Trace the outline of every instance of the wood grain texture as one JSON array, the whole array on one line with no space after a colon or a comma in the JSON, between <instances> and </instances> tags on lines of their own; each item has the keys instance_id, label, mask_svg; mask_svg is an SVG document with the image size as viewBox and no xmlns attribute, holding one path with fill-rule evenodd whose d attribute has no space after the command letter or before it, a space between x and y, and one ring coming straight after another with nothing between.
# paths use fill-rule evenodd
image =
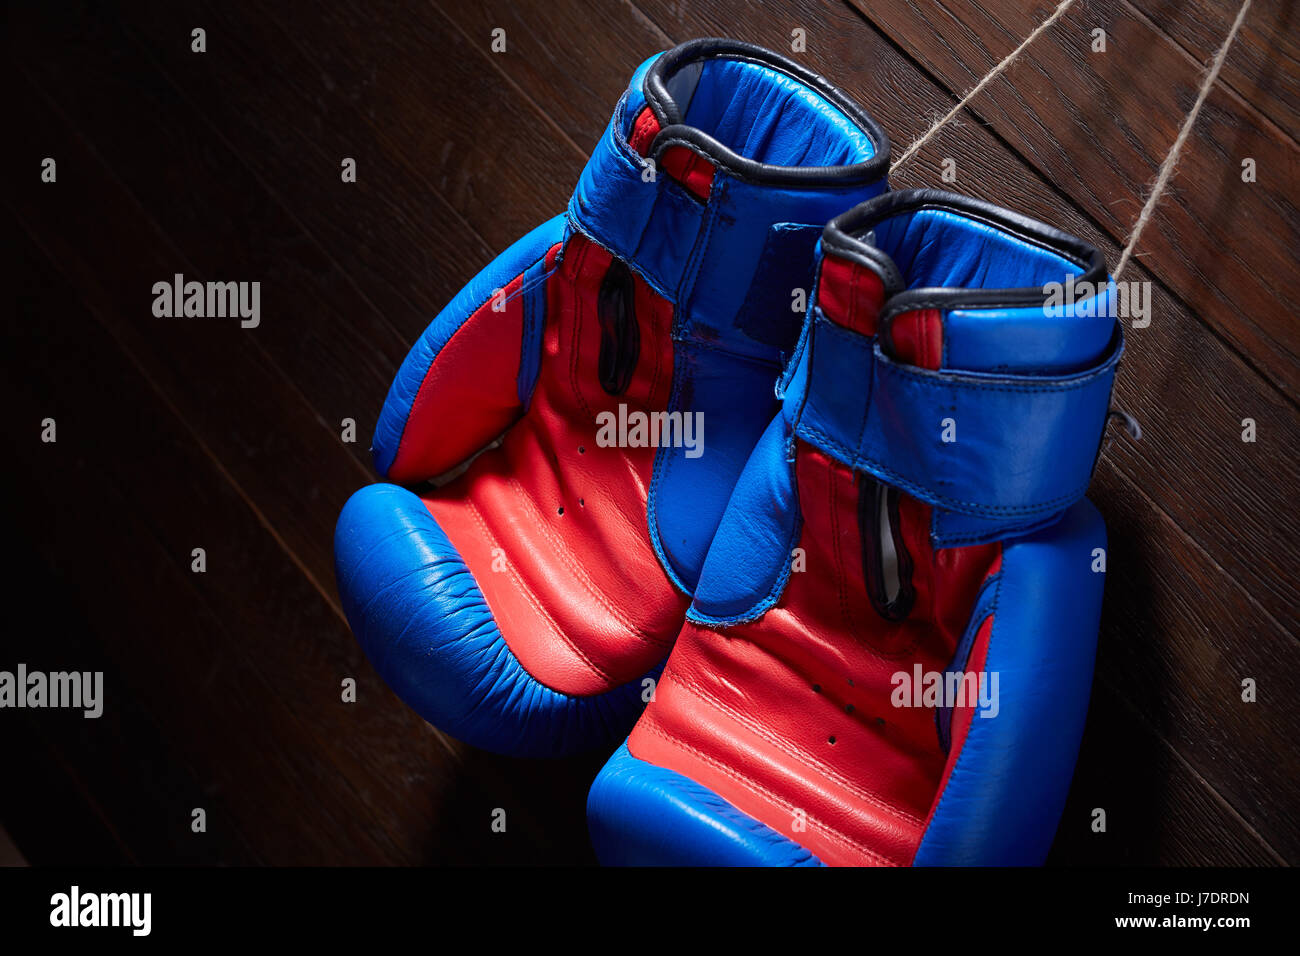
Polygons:
<instances>
[{"instance_id":1,"label":"wood grain texture","mask_svg":"<svg viewBox=\"0 0 1300 956\"><path fill-rule=\"evenodd\" d=\"M1269 620L1224 574L1206 566L1177 527L1157 512L1143 490L1123 480L1104 462L1094 479L1090 495L1103 512L1108 528L1106 593L1097 662L1097 682L1115 690L1158 736L1170 746L1281 858L1300 862L1300 826L1294 813L1297 764L1295 749L1296 716L1283 689L1295 672L1299 655L1294 637ZM1262 690L1254 704L1242 700L1242 680L1253 678Z\"/></svg>"},{"instance_id":2,"label":"wood grain texture","mask_svg":"<svg viewBox=\"0 0 1300 956\"><path fill-rule=\"evenodd\" d=\"M1119 242L1125 239L1200 87L1202 68L1122 0L1097 0L1074 7L969 105L969 109ZM1295 249L1300 243L1300 147L1235 95L1214 88L1183 151L1178 170L1136 252L1149 269L1296 402L1300 368L1292 315L1291 290L1297 277ZM1024 5L1015 0L885 3L854 0L863 13L953 91L965 92L1026 37L1051 9L1047 4ZM1107 31L1107 53L1091 52L1091 30L1099 25ZM1258 181L1242 182L1242 160L1256 160Z\"/></svg>"},{"instance_id":3,"label":"wood grain texture","mask_svg":"<svg viewBox=\"0 0 1300 956\"><path fill-rule=\"evenodd\" d=\"M1140 730L1143 717L1106 684L1095 684L1084 738L1067 803L1048 860L1048 865L1097 865L1150 866L1153 861L1172 866L1235 865L1246 866L1277 865L1283 861L1183 759L1175 748ZM1096 830L1097 809L1105 812L1105 831Z\"/></svg>"},{"instance_id":4,"label":"wood grain texture","mask_svg":"<svg viewBox=\"0 0 1300 956\"><path fill-rule=\"evenodd\" d=\"M1294 141L1300 133L1300 8L1291 0L1254 0L1220 74L1222 84L1269 119ZM1230 29L1240 4L1233 0L1132 0L1131 6L1148 19L1155 29L1169 36L1197 62L1208 63L1216 53Z\"/></svg>"},{"instance_id":5,"label":"wood grain texture","mask_svg":"<svg viewBox=\"0 0 1300 956\"><path fill-rule=\"evenodd\" d=\"M396 365L430 318L494 253L560 209L635 65L657 50L698 35L733 35L788 52L791 28L809 31L804 61L853 93L903 145L946 109L1014 26L1007 10L928 45L880 22L877 5L833 2L468 2L245 5L144 1L124 8L11 6L14 120L29 153L59 157L59 186L16 190L6 200L25 234L18 263L29 279L6 363L10 445L21 446L10 499L29 502L19 529L42 563L33 579L48 590L75 581L68 628L84 632L68 653L101 662L133 699L98 738L76 725L43 725L22 740L47 793L73 788L65 806L95 859L152 862L590 862L582 804L602 755L554 763L505 760L453 742L410 714L367 667L339 612L332 574L332 524L346 496L373 477L364 445ZM1300 860L1295 786L1300 719L1285 696L1299 665L1297 564L1300 425L1290 387L1294 329L1270 312L1249 339L1207 279L1191 294L1184 280L1195 249L1153 249L1129 277L1156 278L1154 324L1132 332L1115 399L1144 422L1142 442L1118 438L1105 452L1092 492L1111 528L1109 577L1095 690L1083 752L1052 863L1276 863ZM956 157L959 189L1025 212L1097 242L1113 264L1124 211L1104 213L1095 200L1160 153L1148 140L1124 139L1131 161L1098 187L1095 156L1044 156L1040 133L1005 128L1059 106L1064 126L1115 121L1078 110L1065 92L1067 54L1054 77L1027 72L979 123L961 117L904 170L896 185L939 185L938 158ZM176 272L202 279L262 279L264 317L259 330L151 318L149 288ZM1162 31L1144 2L1112 11L1125 42L1164 42L1152 68L1193 67L1197 31L1174 22ZM39 801L0 800L8 828L47 859L75 859L73 845L10 824ZM1253 60L1243 34L1244 59L1225 75L1218 122L1236 130ZM1218 179L1180 176L1180 200L1198 215L1225 195ZM220 823L199 847L171 811L200 798ZM30 423L57 408L62 446L33 446ZM115 559L90 581L73 555L88 549ZM1257 110L1284 117L1287 83L1275 82ZM1115 97L1128 131L1142 120L1141 96ZM188 572L194 539L210 542L207 576ZM337 700L342 677L356 677L361 699L348 709ZM1272 270L1280 239L1267 237L1256 271ZM1259 703L1240 702L1242 676L1260 680ZM209 30L209 53L188 51L193 26ZM358 159L358 183L340 182L342 157ZM339 441L341 418L355 418L360 442ZM1240 442L1242 417L1258 421L1259 442ZM495 808L508 810L508 835L490 833ZM1107 809L1109 833L1092 833L1090 812ZM507 30L505 53L488 48L494 27ZM229 687L249 687L245 700L226 701Z\"/></svg>"},{"instance_id":6,"label":"wood grain texture","mask_svg":"<svg viewBox=\"0 0 1300 956\"><path fill-rule=\"evenodd\" d=\"M228 826L211 842L197 837L190 828L192 808L202 806L216 819L232 819L225 799L195 768L195 749L188 740L179 748L171 747L162 729L167 719L150 708L148 700L123 691L129 684L98 631L97 609L82 606L80 576L90 572L85 562L70 567L71 576L59 576L39 559L18 564L12 571L17 592L47 611L41 628L13 628L9 634L7 667L20 660L32 671L103 671L106 700L100 716L89 720L79 712L21 712L0 723L0 748L13 765L24 767L23 786L5 786L0 801L26 803L26 809L0 807L0 816L9 820L58 819L60 827L24 827L24 836L39 841L32 859L42 863L167 863L232 865L263 862L242 831ZM28 555L39 555L38 538L46 533L40 510L24 507L11 528L13 544ZM17 263L40 269L44 264L21 253ZM46 847L45 841L64 842L64 829L71 832L66 847Z\"/></svg>"},{"instance_id":7,"label":"wood grain texture","mask_svg":"<svg viewBox=\"0 0 1300 956\"><path fill-rule=\"evenodd\" d=\"M355 674L361 652L342 622L333 583L332 527L347 495L374 476L367 465L347 466L345 449L363 448L393 369L371 380L348 368L349 356L368 353L351 337L363 331L382 342L386 329L358 297L332 283L330 269L300 266L300 258L318 259L314 241L295 224L194 112L176 108L158 89L161 77L141 60L127 34L107 20L92 20L95 42L63 46L65 60L38 74L54 95L62 91L83 136L94 136L97 156L84 144L67 146L75 167L92 168L100 158L113 167L105 180L59 198L78 204L70 219L58 205L24 211L58 233L53 249L88 277L111 275L116 282L98 298L110 325L140 348L130 354L185 419L200 445L225 471L232 455L242 459L227 476L251 507L247 518L287 550L288 558L308 575L337 618L327 643L335 688L340 674ZM264 338L233 332L224 342L205 345L212 330L153 320L149 334L138 333L132 292L157 265L143 253L123 271L115 264L115 249L98 244L88 222L115 221L128 243L158 249L167 269L198 277L262 276L267 289L279 287L282 304L308 299L315 309L309 324L333 352L309 355L294 335L305 324L300 312L285 310L273 321L269 295L267 328L278 323L280 331ZM525 763L475 755L476 773L497 793L491 800L471 788L485 822L506 793L532 792L534 808L577 829L558 830L524 806L514 814L515 831L556 850L554 859L590 860L581 810L592 771L570 777L550 776ZM389 754L378 741L427 738L386 770L416 787L429 783L427 768L465 751L419 721L385 689L384 723L374 728L374 753ZM182 156L181 167L209 187L194 194L159 191L157 167L135 162L142 143L157 144L161 156L170 136L207 144ZM109 49L122 66L89 92L61 82L73 57L94 71ZM283 234L283 247L268 260L259 248L248 250L228 223L227 197L240 197L236 223L255 234ZM117 140L113 126L113 95L138 105L136 138ZM247 259L228 261L217 272L204 268L214 238ZM360 446L342 445L336 422L349 413L357 418ZM411 826L415 849L432 852L437 840L458 840L455 829L436 831L428 842ZM429 798L399 801L404 811L433 813ZM44 128L62 108L31 121L49 142L61 135ZM449 280L442 298L450 298L462 279ZM456 853L455 859L492 859L493 855ZM439 790L458 789L445 776L435 781ZM423 327L427 314L410 325L412 339ZM332 286L326 293L312 285L316 275ZM260 621L255 633L276 629L276 622ZM266 486L265 468L274 472L275 491ZM96 99L100 87L109 88L108 99ZM148 246L154 232L167 238Z\"/></svg>"},{"instance_id":8,"label":"wood grain texture","mask_svg":"<svg viewBox=\"0 0 1300 956\"><path fill-rule=\"evenodd\" d=\"M589 759L558 785L541 782L536 764L482 755L449 754L442 740L393 696L365 664L347 628L269 536L101 328L51 280L37 297L43 310L57 304L64 319L54 337L31 315L20 316L18 343L31 365L12 365L8 382L25 386L17 423L55 417L73 465L47 454L43 463L24 462L30 474L55 469L56 478L20 488L38 551L66 574L65 555L77 553L76 539L113 543L115 562L78 594L94 617L111 623L101 636L124 679L110 684L115 709L123 696L166 718L170 745L193 754L205 799L167 801L153 776L129 775L131 754L145 743L133 735L97 743L119 768L118 789L145 788L154 828L200 804L210 812L213 853L230 849L240 831L255 833L258 853L233 862L316 863L525 862L549 851L553 861L588 861L580 813L567 809L582 804L565 781L593 773ZM197 541L207 550L208 570L201 576L190 573L190 549ZM494 834L489 825L495 807L507 808L511 825L506 835ZM341 678L357 679L358 704L341 701ZM105 397L89 411L70 404L87 389ZM201 862L222 862L191 839L185 848ZM38 275L50 266L34 256L23 262L25 275ZM78 496L77 489L91 484L91 468L100 478L94 497ZM13 433L7 437L40 455L49 450ZM129 457L113 453L124 432L133 447ZM567 842L558 846L551 831L557 818ZM352 841L336 827L368 834ZM145 856L144 863L186 858ZM160 487L157 474L174 476ZM61 515L52 530L47 515Z\"/></svg>"}]
</instances>

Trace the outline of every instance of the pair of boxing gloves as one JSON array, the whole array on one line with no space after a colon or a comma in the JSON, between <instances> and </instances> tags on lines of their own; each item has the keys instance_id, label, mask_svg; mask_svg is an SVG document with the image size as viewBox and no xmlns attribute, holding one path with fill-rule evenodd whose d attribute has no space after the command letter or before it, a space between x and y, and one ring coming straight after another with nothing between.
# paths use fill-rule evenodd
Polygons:
<instances>
[{"instance_id":1,"label":"pair of boxing gloves","mask_svg":"<svg viewBox=\"0 0 1300 956\"><path fill-rule=\"evenodd\" d=\"M564 213L525 236L475 277L433 321L403 363L380 414L372 451L383 482L359 490L345 506L335 535L338 583L348 618L370 661L399 696L434 725L473 745L510 755L551 756L606 746L612 753L588 796L590 836L602 862L637 864L1034 864L1044 860L1062 812L1087 710L1104 579L1105 524L1085 496L1101 440L1123 338L1106 300L1106 264L1091 244L986 202L932 190L888 191L889 141L867 112L827 81L777 54L739 42L699 39L652 58L635 72ZM1092 285L1089 299L1065 303L1051 290Z\"/></svg>"}]
</instances>

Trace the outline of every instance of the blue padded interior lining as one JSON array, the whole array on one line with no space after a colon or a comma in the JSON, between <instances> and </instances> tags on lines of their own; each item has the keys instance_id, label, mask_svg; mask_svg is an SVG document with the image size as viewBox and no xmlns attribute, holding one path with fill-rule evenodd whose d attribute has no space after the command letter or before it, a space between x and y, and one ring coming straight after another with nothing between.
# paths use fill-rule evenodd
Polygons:
<instances>
[{"instance_id":1,"label":"blue padded interior lining","mask_svg":"<svg viewBox=\"0 0 1300 956\"><path fill-rule=\"evenodd\" d=\"M1084 267L1056 253L979 221L939 209L921 209L889 217L874 226L874 244L892 258L902 274L906 288L942 288L993 289L1041 286L1050 282L1064 282L1067 275L1080 276L1086 271Z\"/></svg>"},{"instance_id":2,"label":"blue padded interior lining","mask_svg":"<svg viewBox=\"0 0 1300 956\"><path fill-rule=\"evenodd\" d=\"M774 69L754 63L724 59L711 59L702 63L699 76L683 114L687 124L704 131L735 152L748 159L774 166L805 167L852 165L870 160L876 153L870 137L836 107L806 85Z\"/></svg>"}]
</instances>

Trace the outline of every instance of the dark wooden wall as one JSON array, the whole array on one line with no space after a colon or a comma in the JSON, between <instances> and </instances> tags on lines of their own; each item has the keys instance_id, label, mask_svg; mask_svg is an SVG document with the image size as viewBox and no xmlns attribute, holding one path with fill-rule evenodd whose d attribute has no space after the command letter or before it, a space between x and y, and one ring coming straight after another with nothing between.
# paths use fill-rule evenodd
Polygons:
<instances>
[{"instance_id":1,"label":"dark wooden wall","mask_svg":"<svg viewBox=\"0 0 1300 956\"><path fill-rule=\"evenodd\" d=\"M496 251L561 208L632 69L650 54L696 35L729 35L790 52L791 30L806 30L807 51L793 54L854 94L885 125L899 153L1051 11L1046 0L880 2L348 0L326 4L144 0L112 5L11 3L6 197L17 308L7 310L3 383L14 582L2 666L106 671L109 704L101 720L34 710L0 713L5 766L24 768L0 787L0 818L31 862L358 863L589 862L583 802L601 755L553 764L495 758L445 737L404 708L370 670L344 622L332 577L331 534L342 501L373 476L365 447L391 376L426 322ZM1117 438L1104 454L1092 490L1112 535L1103 632L1085 745L1051 860L1056 863L1279 863L1300 860L1296 501L1300 494L1297 333L1300 14L1289 0L1257 0L1127 277L1155 283L1153 323L1130 332L1116 400L1143 423L1142 441ZM956 160L956 188L1044 219L1098 243L1112 263L1237 6L1232 0L1081 1L895 177L896 186L939 185L943 159ZM178 272L189 278L262 281L262 326L153 319L151 285ZM57 183L38 182L42 158L57 159ZM207 809L207 833L190 832L191 808ZM358 703L339 700L344 677L358 680ZM57 419L58 443L38 440L45 417ZM356 158L358 182L341 183L342 158ZM190 572L192 548L206 548L207 573ZM192 28L207 30L207 53L190 52ZM1092 28L1107 30L1107 53L1091 52ZM342 419L356 419L359 441L340 441ZM508 811L506 834L489 829L495 807ZM1256 159L1257 182L1241 181L1243 158ZM1092 809L1106 809L1107 832L1092 832ZM1242 679L1257 681L1258 701L1242 702ZM506 30L507 52L490 52L495 27ZM1243 418L1256 421L1257 441L1242 442Z\"/></svg>"}]
</instances>

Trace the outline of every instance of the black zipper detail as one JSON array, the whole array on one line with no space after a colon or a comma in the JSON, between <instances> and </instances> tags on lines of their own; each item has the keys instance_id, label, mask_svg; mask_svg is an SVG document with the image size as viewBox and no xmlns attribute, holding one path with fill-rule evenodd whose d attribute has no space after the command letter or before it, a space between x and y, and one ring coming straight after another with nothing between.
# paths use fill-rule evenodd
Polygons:
<instances>
[{"instance_id":1,"label":"black zipper detail","mask_svg":"<svg viewBox=\"0 0 1300 956\"><path fill-rule=\"evenodd\" d=\"M598 376L602 388L610 395L621 395L629 386L639 358L639 330L635 312L635 286L632 274L622 261L613 259L602 281L598 295L597 308L601 332L601 342L598 363Z\"/></svg>"},{"instance_id":2,"label":"black zipper detail","mask_svg":"<svg viewBox=\"0 0 1300 956\"><path fill-rule=\"evenodd\" d=\"M857 514L863 554L863 564L866 588L873 607L885 620L896 621L906 618L915 602L915 589L912 583L913 563L904 540L900 523L898 502L900 493L897 489L877 481L867 474L860 473ZM897 589L890 586L893 582L886 580L886 542L881 524L887 523L890 544L896 557Z\"/></svg>"}]
</instances>

